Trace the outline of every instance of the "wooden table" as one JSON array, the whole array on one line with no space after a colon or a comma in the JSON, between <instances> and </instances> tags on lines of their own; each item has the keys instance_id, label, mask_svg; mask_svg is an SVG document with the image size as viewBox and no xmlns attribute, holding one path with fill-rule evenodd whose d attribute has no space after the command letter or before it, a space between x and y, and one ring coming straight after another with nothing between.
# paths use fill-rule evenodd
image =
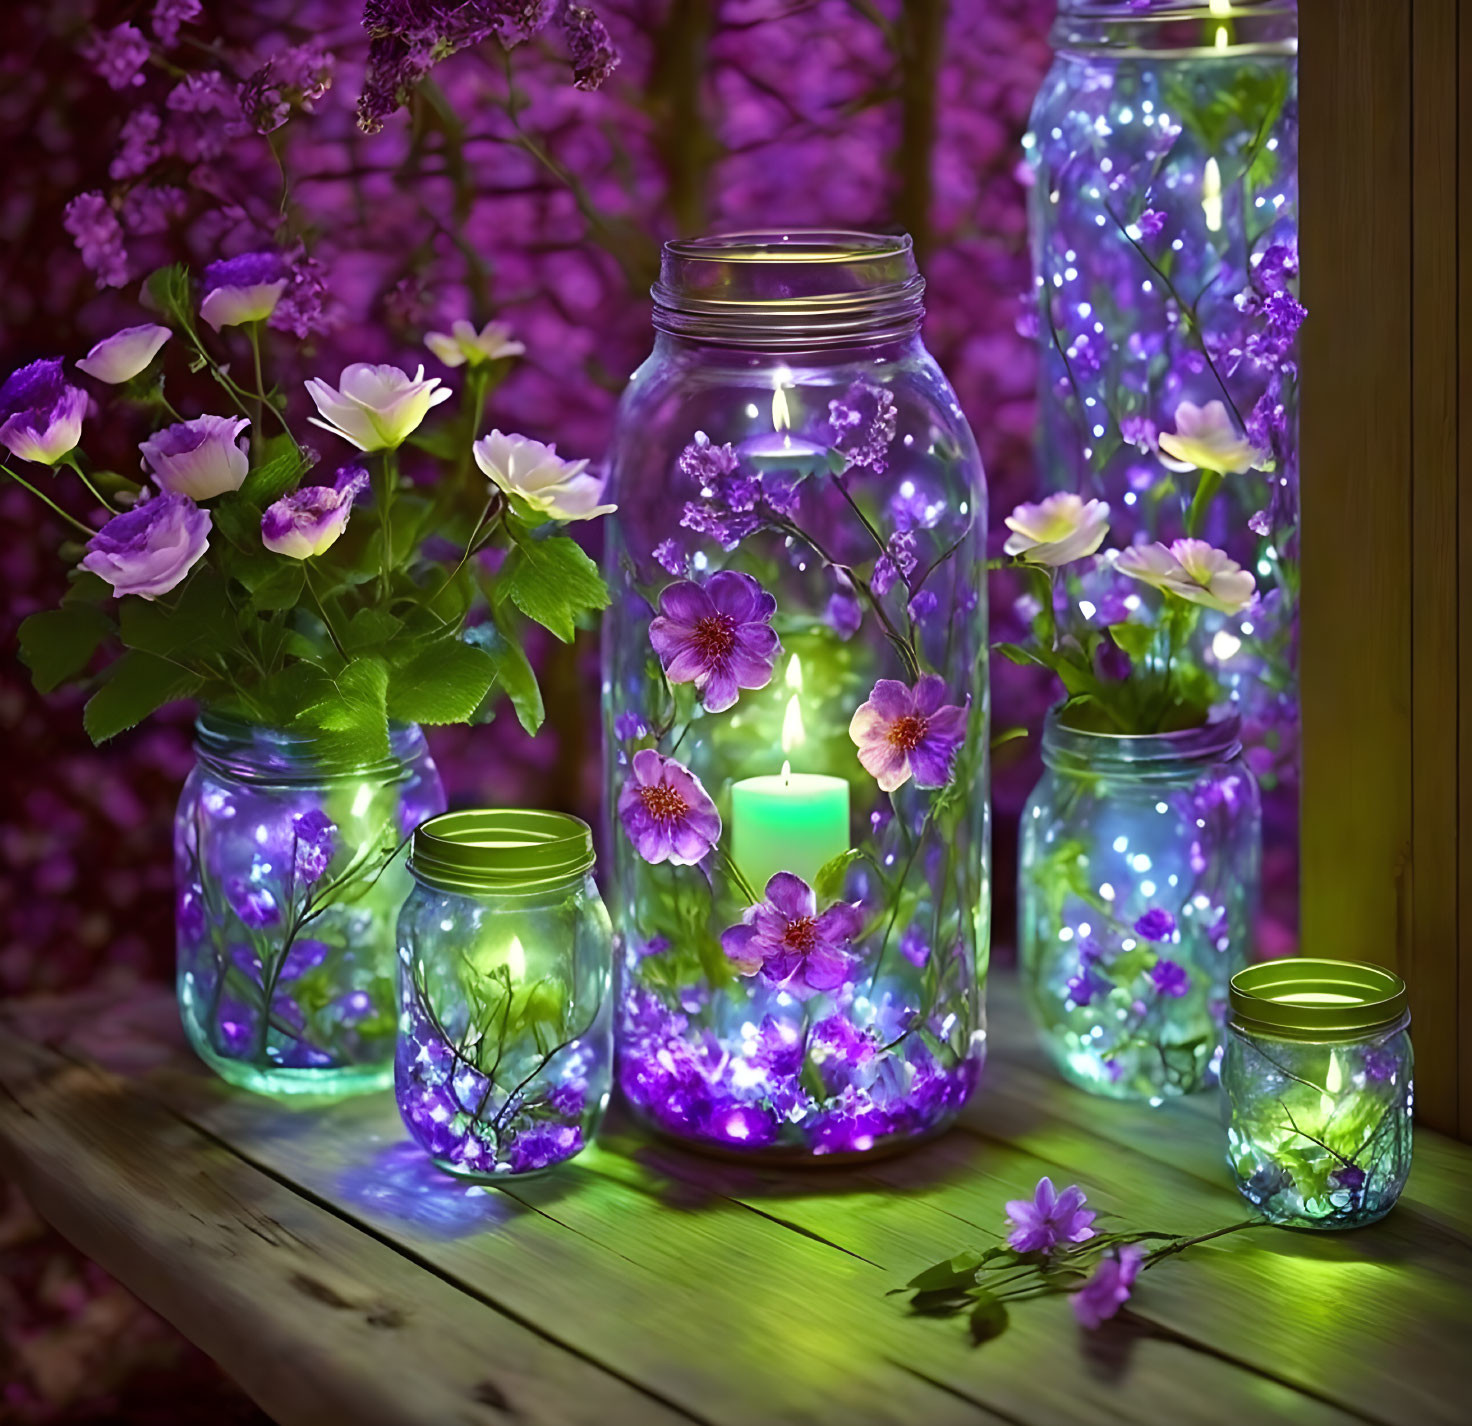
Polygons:
<instances>
[{"instance_id":1,"label":"wooden table","mask_svg":"<svg viewBox=\"0 0 1472 1426\"><path fill-rule=\"evenodd\" d=\"M1060 1083L1043 1067L1006 981L992 988L993 1059L961 1128L906 1157L853 1169L770 1173L689 1156L617 1127L566 1171L505 1190L466 1188L440 1176L407 1141L389 1095L307 1110L256 1099L218 1083L184 1051L171 999L159 993L120 1007L101 997L0 1011L0 1160L51 1223L215 1358L267 1411L287 1426L454 1426L458 1423L925 1423L1424 1423L1472 1421L1466 1354L1472 1339L1472 1149L1420 1132L1409 1187L1396 1211L1378 1226L1339 1236L1254 1228L1199 1247L1147 1274L1124 1316L1092 1336L1079 1330L1062 1298L1019 1303L1002 1340L972 1349L962 1321L917 1319L884 1293L939 1257L998 1239L1005 1199L1028 1194L1040 1175L1083 1185L1093 1203L1133 1226L1196 1234L1247 1216L1225 1177L1212 1097L1160 1110L1095 1100Z\"/></svg>"}]
</instances>

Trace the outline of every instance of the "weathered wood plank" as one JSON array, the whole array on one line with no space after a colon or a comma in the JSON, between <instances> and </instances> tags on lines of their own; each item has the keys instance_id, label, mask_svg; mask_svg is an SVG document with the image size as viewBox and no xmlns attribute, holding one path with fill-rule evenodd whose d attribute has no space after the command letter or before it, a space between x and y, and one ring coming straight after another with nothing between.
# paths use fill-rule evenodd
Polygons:
<instances>
[{"instance_id":1,"label":"weathered wood plank","mask_svg":"<svg viewBox=\"0 0 1472 1426\"><path fill-rule=\"evenodd\" d=\"M0 1030L0 1160L45 1218L221 1364L283 1426L490 1426L494 1423L663 1423L689 1419L458 1290L307 1198L283 1186L96 1067L78 1065Z\"/></svg>"}]
</instances>

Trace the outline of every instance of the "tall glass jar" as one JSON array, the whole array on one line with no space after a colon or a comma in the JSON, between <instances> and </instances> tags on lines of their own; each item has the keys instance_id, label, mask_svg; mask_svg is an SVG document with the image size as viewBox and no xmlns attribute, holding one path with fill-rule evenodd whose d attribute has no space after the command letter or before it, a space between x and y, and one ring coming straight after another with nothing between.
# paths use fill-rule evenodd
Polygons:
<instances>
[{"instance_id":1,"label":"tall glass jar","mask_svg":"<svg viewBox=\"0 0 1472 1426\"><path fill-rule=\"evenodd\" d=\"M593 1138L609 1097L612 1060L611 924L593 879L592 833L586 823L563 813L480 809L435 817L416 830L410 865L416 883L398 920L400 1015L395 1077L399 1112L414 1138L444 1172L486 1181L537 1173L574 1156Z\"/></svg>"},{"instance_id":2,"label":"tall glass jar","mask_svg":"<svg viewBox=\"0 0 1472 1426\"><path fill-rule=\"evenodd\" d=\"M1024 994L1047 1051L1067 1079L1098 1094L1157 1102L1214 1084L1229 978L1248 961L1260 874L1260 816L1257 786L1243 759L1236 716L1184 731L1131 737L1069 727L1056 708L1048 717L1043 738L1044 773L1023 812L1019 872L1019 958Z\"/></svg>"},{"instance_id":3,"label":"tall glass jar","mask_svg":"<svg viewBox=\"0 0 1472 1426\"><path fill-rule=\"evenodd\" d=\"M1197 533L1254 573L1261 599L1239 615L1210 614L1199 623L1199 653L1238 703L1249 762L1268 795L1269 828L1285 888L1274 909L1290 925L1294 915L1297 828L1298 332L1305 313L1298 300L1296 0L1059 0L1053 63L1036 98L1024 143L1030 166L1030 227L1036 306L1023 317L1039 352L1039 454L1042 477L1050 486L1108 500L1116 536L1162 539ZM1199 528L1187 531L1187 513L1204 488L1217 494Z\"/></svg>"},{"instance_id":4,"label":"tall glass jar","mask_svg":"<svg viewBox=\"0 0 1472 1426\"><path fill-rule=\"evenodd\" d=\"M719 1150L800 1158L888 1149L946 1126L975 1086L984 1053L983 996L989 925L985 492L976 446L952 391L919 337L922 289L908 239L842 232L745 233L667 244L654 297L655 348L624 394L611 453L611 495L620 507L606 556L614 606L604 628L605 728L620 974L619 1083L637 1114L660 1130Z\"/></svg>"},{"instance_id":5,"label":"tall glass jar","mask_svg":"<svg viewBox=\"0 0 1472 1426\"><path fill-rule=\"evenodd\" d=\"M413 827L444 807L443 788L418 726L391 728L389 756L375 763L350 766L326 762L311 734L250 724L205 710L196 722L196 763L182 790L175 821L177 988L185 1030L198 1055L227 1081L263 1094L343 1095L381 1088L391 1082L395 1023L393 925L409 884L403 853Z\"/></svg>"},{"instance_id":6,"label":"tall glass jar","mask_svg":"<svg viewBox=\"0 0 1472 1426\"><path fill-rule=\"evenodd\" d=\"M1232 977L1222 1084L1230 1166L1242 1195L1270 1220L1290 1226L1331 1229L1360 1226L1383 1217L1396 1202L1410 1170L1412 1143L1413 1062L1404 982L1392 972L1375 965L1291 957L1255 965Z\"/></svg>"}]
</instances>

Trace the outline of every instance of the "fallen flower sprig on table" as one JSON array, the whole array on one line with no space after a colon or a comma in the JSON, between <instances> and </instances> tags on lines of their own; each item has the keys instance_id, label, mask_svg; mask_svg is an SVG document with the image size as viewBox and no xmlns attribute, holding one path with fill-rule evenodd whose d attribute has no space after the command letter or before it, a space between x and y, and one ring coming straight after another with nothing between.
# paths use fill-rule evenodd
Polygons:
<instances>
[{"instance_id":1,"label":"fallen flower sprig on table","mask_svg":"<svg viewBox=\"0 0 1472 1426\"><path fill-rule=\"evenodd\" d=\"M1078 1185L1057 1191L1047 1176L1039 1180L1033 1198L1007 1202L1007 1243L982 1250L968 1250L934 1264L888 1295L911 1293L910 1309L919 1316L967 1316L973 1340L978 1343L1000 1336L1010 1324L1008 1302L1061 1293L1071 1294L1071 1306L1080 1324L1091 1331L1116 1314L1129 1299L1139 1274L1169 1257L1214 1238L1264 1224L1267 1220L1256 1217L1193 1237L1153 1231L1097 1232L1093 1226L1097 1216Z\"/></svg>"}]
</instances>

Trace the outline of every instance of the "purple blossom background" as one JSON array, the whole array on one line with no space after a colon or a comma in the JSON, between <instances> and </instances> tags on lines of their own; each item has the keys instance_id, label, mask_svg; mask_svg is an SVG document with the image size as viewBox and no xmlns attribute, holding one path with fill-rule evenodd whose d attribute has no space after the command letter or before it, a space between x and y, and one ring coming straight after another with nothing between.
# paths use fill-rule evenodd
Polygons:
<instances>
[{"instance_id":1,"label":"purple blossom background","mask_svg":"<svg viewBox=\"0 0 1472 1426\"><path fill-rule=\"evenodd\" d=\"M528 349L491 401L485 421L596 459L604 448L618 391L650 346L648 291L663 238L744 226L823 225L908 229L930 285L926 338L956 388L986 461L998 547L1002 514L1036 493L1032 462L1035 360L1015 321L1030 280L1018 144L1045 68L1053 0L957 0L935 28L923 18L945 7L819 0L596 0L620 62L599 89L581 88L609 67L604 37L582 14L506 52L496 38L475 39L435 66L407 112L391 112L391 87L424 60L389 33L403 0L368 0L377 25L366 134L357 122L371 57L362 0L269 0L200 6L189 0L10 0L0 70L0 130L7 140L8 180L0 194L0 353L6 370L42 355L77 356L113 330L149 319L137 301L139 280L167 261L206 264L274 246L289 263L290 284L268 332L268 354L302 422L310 411L300 381L363 360L418 364L458 385L423 348L423 335L462 317L505 320ZM190 760L188 710L176 710L96 753L82 731L78 694L39 698L13 657L0 673L6 820L0 831L0 996L168 980L174 967L169 820ZM0 1219L0 1255L24 1253L0 1308L0 1359L15 1420L164 1420L154 1377L201 1382L178 1392L186 1418L235 1419L204 1363L133 1308L117 1370L93 1372L95 1303L118 1293L17 1208ZM569 649L547 639L532 649L547 692L548 727L532 742L506 711L489 728L436 730L430 740L453 804L542 805L599 817L596 643L586 636ZM64 528L10 484L0 487L0 557L8 596L0 618L12 652L19 621L59 597ZM1035 739L1003 745L995 769L998 939L1010 940L1016 814L1037 773ZM1052 691L1042 677L999 661L992 667L997 726L1038 725ZM83 437L98 462L135 463L143 413ZM77 1373L38 1370L15 1345L36 1338L77 1357ZM170 381L174 402L209 410L209 386ZM63 476L54 487L65 503L77 493Z\"/></svg>"}]
</instances>

